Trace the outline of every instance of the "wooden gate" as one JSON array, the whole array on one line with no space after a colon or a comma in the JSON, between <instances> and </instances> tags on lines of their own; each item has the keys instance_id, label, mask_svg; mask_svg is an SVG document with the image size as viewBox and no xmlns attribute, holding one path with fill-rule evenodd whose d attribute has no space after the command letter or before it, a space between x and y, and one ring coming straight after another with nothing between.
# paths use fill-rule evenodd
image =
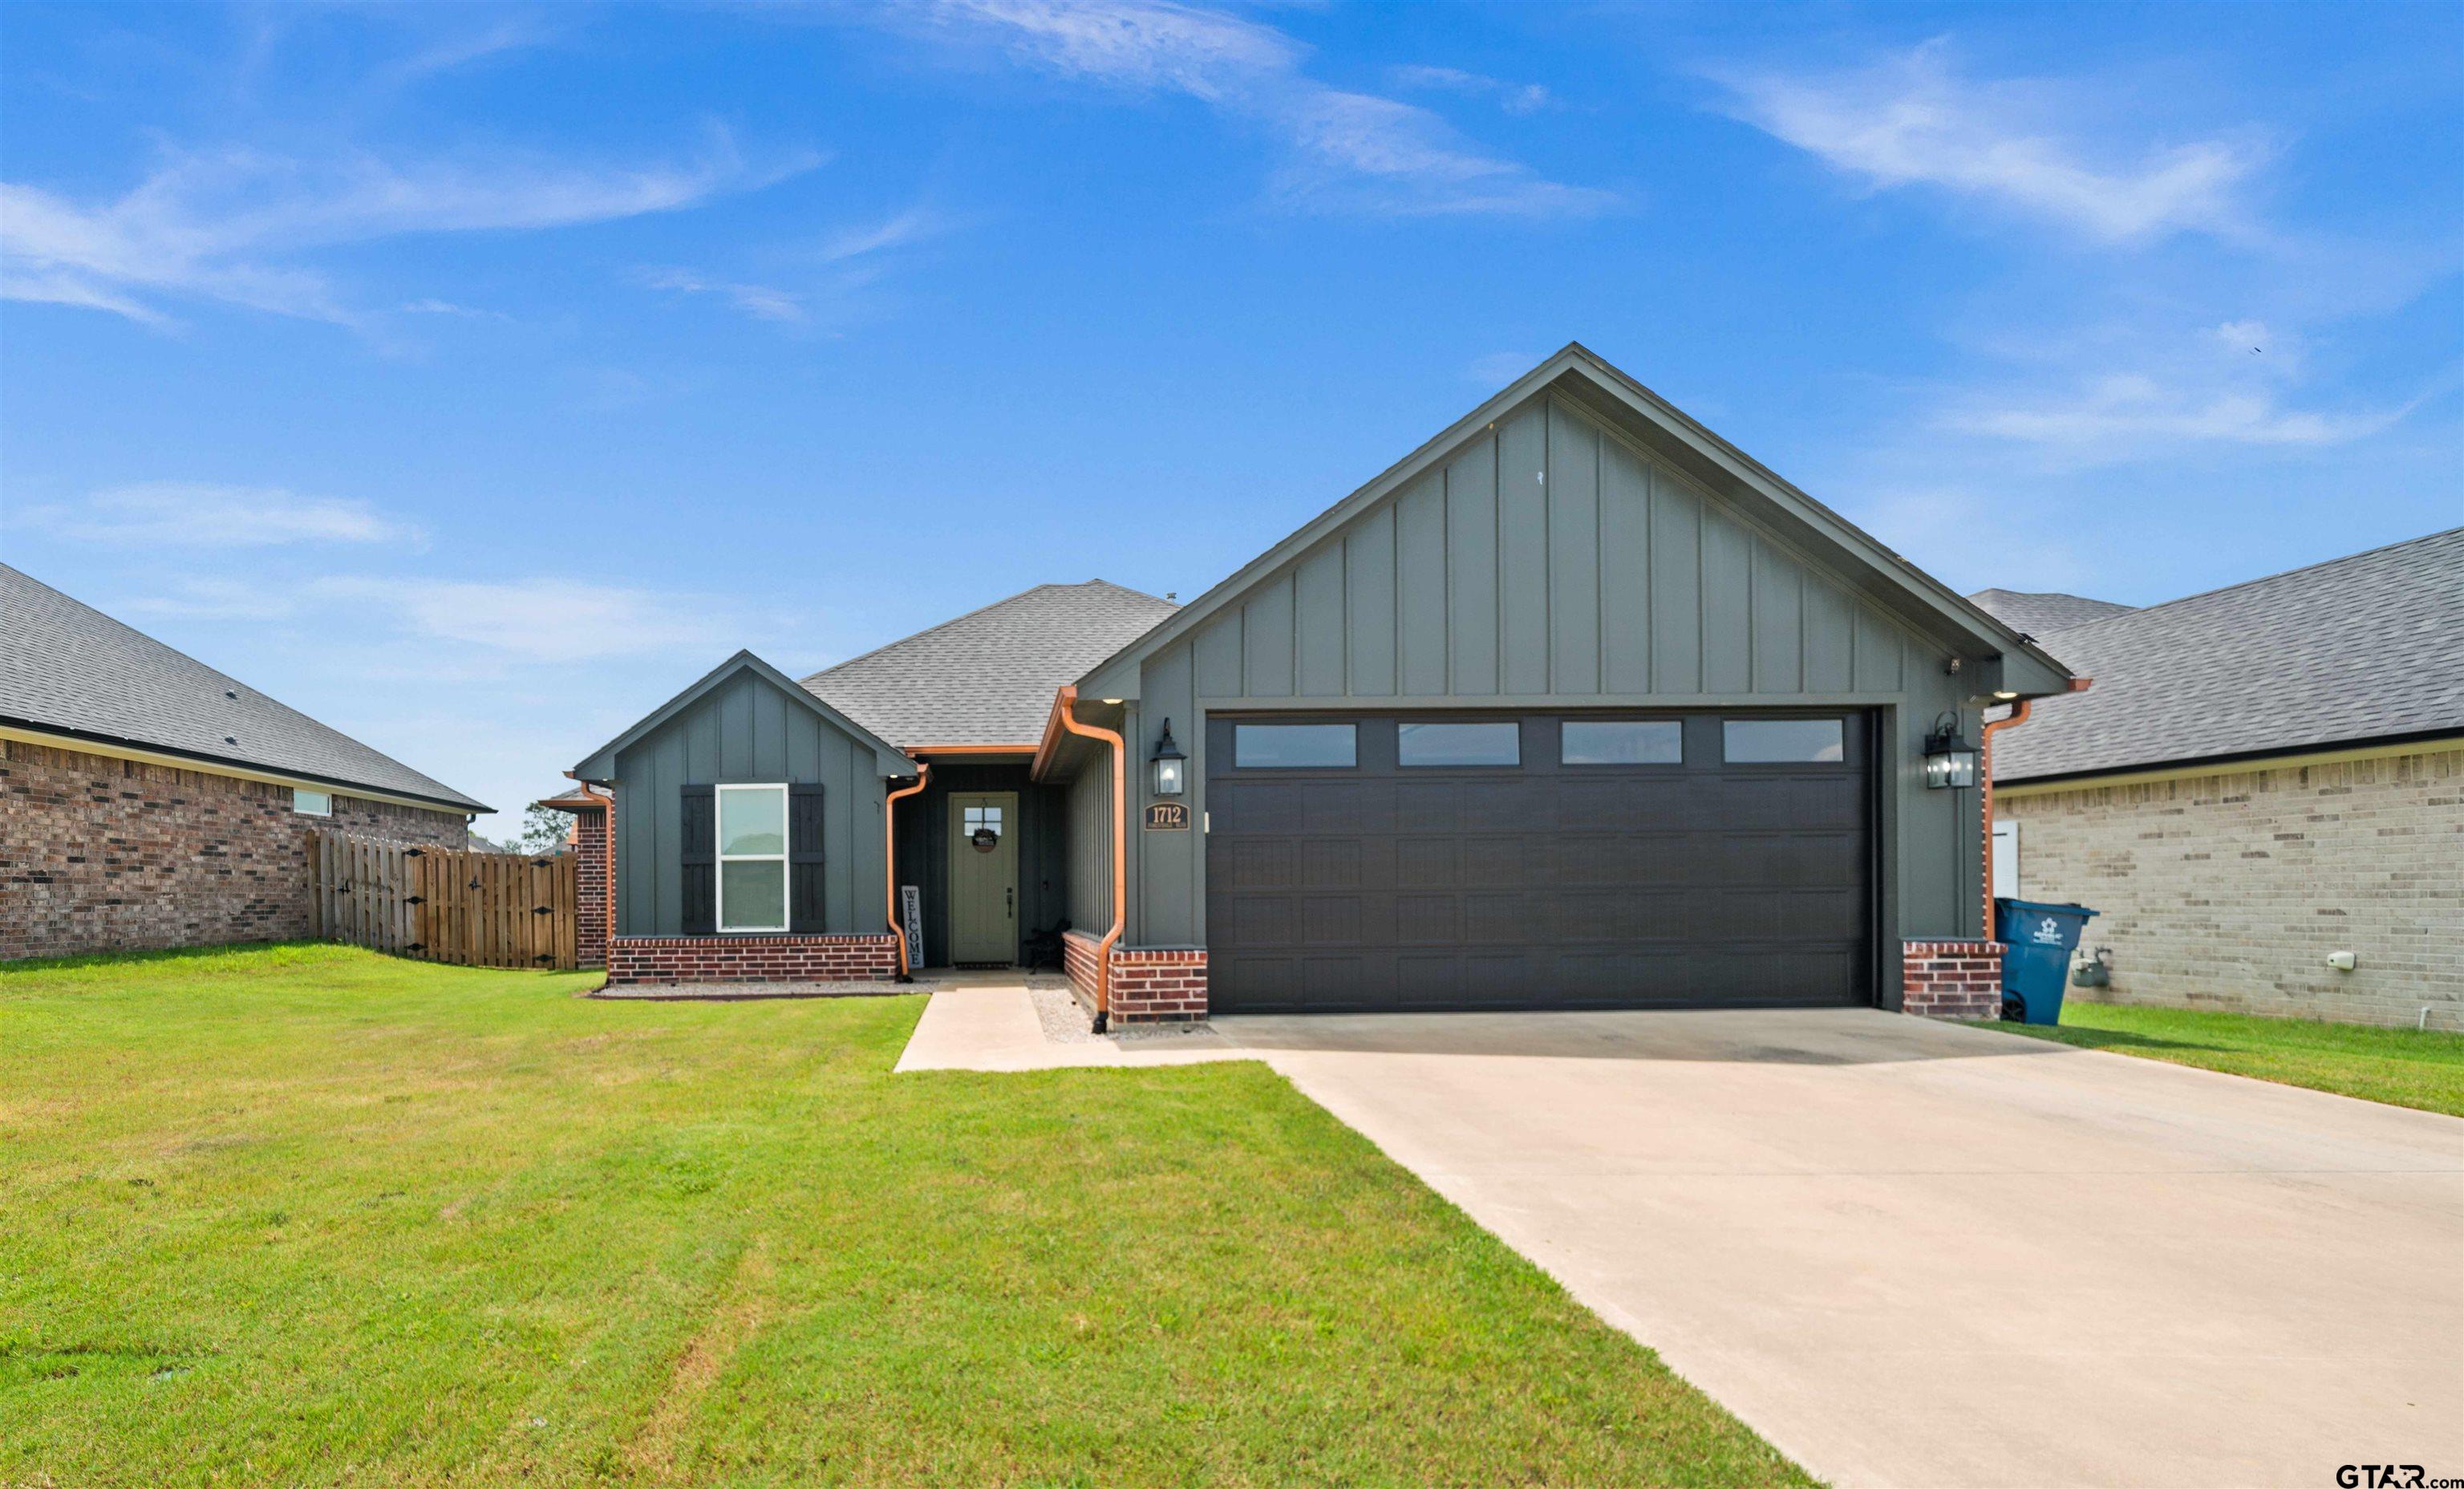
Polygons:
<instances>
[{"instance_id":1,"label":"wooden gate","mask_svg":"<svg viewBox=\"0 0 2464 1489\"><path fill-rule=\"evenodd\" d=\"M577 967L577 865L573 855L546 856L406 847L329 832L310 834L309 864L317 936L401 955L451 964L501 967L573 969Z\"/></svg>"}]
</instances>

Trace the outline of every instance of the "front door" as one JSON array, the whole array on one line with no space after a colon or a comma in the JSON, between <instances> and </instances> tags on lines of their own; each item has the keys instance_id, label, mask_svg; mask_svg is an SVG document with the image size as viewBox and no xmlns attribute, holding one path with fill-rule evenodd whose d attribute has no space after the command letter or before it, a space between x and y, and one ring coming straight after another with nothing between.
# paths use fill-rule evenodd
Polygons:
<instances>
[{"instance_id":1,"label":"front door","mask_svg":"<svg viewBox=\"0 0 2464 1489\"><path fill-rule=\"evenodd\" d=\"M1017 796L1012 792L953 793L949 798L950 835L951 960L957 965L1010 965L1016 960L1020 940L1017 922Z\"/></svg>"}]
</instances>

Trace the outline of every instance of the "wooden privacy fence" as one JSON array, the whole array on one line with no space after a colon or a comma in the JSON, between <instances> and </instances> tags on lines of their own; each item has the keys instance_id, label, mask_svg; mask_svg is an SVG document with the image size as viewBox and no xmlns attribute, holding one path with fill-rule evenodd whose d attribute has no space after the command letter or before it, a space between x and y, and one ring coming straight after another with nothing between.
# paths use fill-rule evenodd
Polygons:
<instances>
[{"instance_id":1,"label":"wooden privacy fence","mask_svg":"<svg viewBox=\"0 0 2464 1489\"><path fill-rule=\"evenodd\" d=\"M577 967L577 870L573 855L547 856L405 847L331 833L310 834L309 866L317 936L429 961L482 967L571 969Z\"/></svg>"}]
</instances>

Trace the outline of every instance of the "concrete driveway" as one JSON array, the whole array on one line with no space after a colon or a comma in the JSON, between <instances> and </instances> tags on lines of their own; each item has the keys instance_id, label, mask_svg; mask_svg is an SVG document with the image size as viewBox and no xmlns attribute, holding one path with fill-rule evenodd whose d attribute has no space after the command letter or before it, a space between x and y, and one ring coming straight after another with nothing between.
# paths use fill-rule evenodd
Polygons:
<instances>
[{"instance_id":1,"label":"concrete driveway","mask_svg":"<svg viewBox=\"0 0 2464 1489\"><path fill-rule=\"evenodd\" d=\"M936 993L899 1068L1022 1069L1263 1057L1815 1473L1839 1485L2331 1485L2345 1463L2421 1463L2429 1478L2464 1477L2464 1121L1872 1011L1227 1017L1181 1037L1048 1043L1022 989Z\"/></svg>"},{"instance_id":2,"label":"concrete driveway","mask_svg":"<svg viewBox=\"0 0 2464 1489\"><path fill-rule=\"evenodd\" d=\"M2423 1463L2431 1476L2464 1476L2464 1121L1869 1011L1221 1019L1218 1033L1257 1053L1806 1466L1837 1485L2329 1485L2346 1462Z\"/></svg>"}]
</instances>

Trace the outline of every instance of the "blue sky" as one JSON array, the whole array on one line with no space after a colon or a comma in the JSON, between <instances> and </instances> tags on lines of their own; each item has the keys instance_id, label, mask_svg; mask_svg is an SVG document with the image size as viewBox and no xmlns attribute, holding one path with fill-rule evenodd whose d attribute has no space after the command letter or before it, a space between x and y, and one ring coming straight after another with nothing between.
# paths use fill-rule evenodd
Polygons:
<instances>
[{"instance_id":1,"label":"blue sky","mask_svg":"<svg viewBox=\"0 0 2464 1489\"><path fill-rule=\"evenodd\" d=\"M1568 340L1581 340L1957 587L2058 588L2145 604L2464 522L2464 12L2452 6L1185 7L955 0L913 7L8 7L0 33L0 557L501 808L548 791L565 766L738 646L806 671L1040 581L1102 578L1193 596Z\"/></svg>"}]
</instances>

